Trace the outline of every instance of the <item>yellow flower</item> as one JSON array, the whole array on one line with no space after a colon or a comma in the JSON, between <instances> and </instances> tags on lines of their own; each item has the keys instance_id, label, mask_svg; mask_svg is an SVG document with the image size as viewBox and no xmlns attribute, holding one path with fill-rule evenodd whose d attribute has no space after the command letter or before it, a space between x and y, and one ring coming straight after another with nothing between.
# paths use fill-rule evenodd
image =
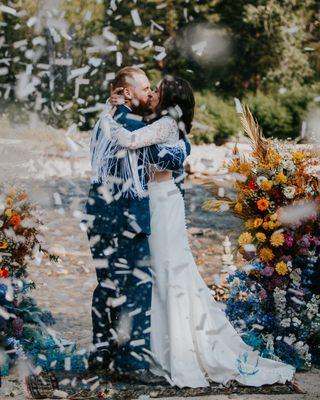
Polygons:
<instances>
[{"instance_id":1,"label":"yellow flower","mask_svg":"<svg viewBox=\"0 0 320 400\"><path fill-rule=\"evenodd\" d=\"M277 219L278 218L276 212L275 214L271 214L270 216L270 220L272 221L276 221Z\"/></svg>"},{"instance_id":2,"label":"yellow flower","mask_svg":"<svg viewBox=\"0 0 320 400\"><path fill-rule=\"evenodd\" d=\"M8 243L5 241L0 241L0 249L6 249L8 247Z\"/></svg>"},{"instance_id":3,"label":"yellow flower","mask_svg":"<svg viewBox=\"0 0 320 400\"><path fill-rule=\"evenodd\" d=\"M284 235L281 233L273 233L270 238L270 243L275 247L279 247L283 245L284 243Z\"/></svg>"},{"instance_id":4,"label":"yellow flower","mask_svg":"<svg viewBox=\"0 0 320 400\"><path fill-rule=\"evenodd\" d=\"M293 158L296 160L300 160L304 158L304 154L303 153L299 151L296 151L292 153Z\"/></svg>"},{"instance_id":5,"label":"yellow flower","mask_svg":"<svg viewBox=\"0 0 320 400\"><path fill-rule=\"evenodd\" d=\"M272 186L273 186L273 182L270 180L265 180L261 182L260 186L262 190L267 191L271 190Z\"/></svg>"},{"instance_id":6,"label":"yellow flower","mask_svg":"<svg viewBox=\"0 0 320 400\"><path fill-rule=\"evenodd\" d=\"M276 223L272 221L269 221L268 224L269 229L272 230L276 228Z\"/></svg>"},{"instance_id":7,"label":"yellow flower","mask_svg":"<svg viewBox=\"0 0 320 400\"><path fill-rule=\"evenodd\" d=\"M5 201L5 207L7 208L11 208L13 204L13 199L9 197L7 197Z\"/></svg>"},{"instance_id":8,"label":"yellow flower","mask_svg":"<svg viewBox=\"0 0 320 400\"><path fill-rule=\"evenodd\" d=\"M253 222L254 224L254 220L252 219L250 219L246 221L245 224L246 228L248 229L252 229L254 227Z\"/></svg>"},{"instance_id":9,"label":"yellow flower","mask_svg":"<svg viewBox=\"0 0 320 400\"><path fill-rule=\"evenodd\" d=\"M288 270L287 264L283 261L277 263L275 268L277 273L280 275L284 275L287 274Z\"/></svg>"},{"instance_id":10,"label":"yellow flower","mask_svg":"<svg viewBox=\"0 0 320 400\"><path fill-rule=\"evenodd\" d=\"M252 237L251 233L247 232L245 232L241 234L238 240L239 244L242 245L250 244L252 241Z\"/></svg>"},{"instance_id":11,"label":"yellow flower","mask_svg":"<svg viewBox=\"0 0 320 400\"><path fill-rule=\"evenodd\" d=\"M261 218L256 218L253 223L253 227L256 228L257 228L262 225L263 221L263 219Z\"/></svg>"},{"instance_id":12,"label":"yellow flower","mask_svg":"<svg viewBox=\"0 0 320 400\"><path fill-rule=\"evenodd\" d=\"M264 222L262 225L265 230L268 230L269 228L269 222Z\"/></svg>"},{"instance_id":13,"label":"yellow flower","mask_svg":"<svg viewBox=\"0 0 320 400\"><path fill-rule=\"evenodd\" d=\"M5 216L7 216L8 218L12 218L11 217L13 214L12 209L7 209L5 212Z\"/></svg>"},{"instance_id":14,"label":"yellow flower","mask_svg":"<svg viewBox=\"0 0 320 400\"><path fill-rule=\"evenodd\" d=\"M242 204L238 202L238 203L235 204L234 209L236 212L241 213L243 210L243 206Z\"/></svg>"},{"instance_id":15,"label":"yellow flower","mask_svg":"<svg viewBox=\"0 0 320 400\"><path fill-rule=\"evenodd\" d=\"M264 242L266 241L266 235L264 233L260 232L258 232L257 234L256 232L256 237L258 241L263 243Z\"/></svg>"},{"instance_id":16,"label":"yellow flower","mask_svg":"<svg viewBox=\"0 0 320 400\"><path fill-rule=\"evenodd\" d=\"M271 249L267 247L260 249L259 256L260 260L264 262L271 261L274 257L274 255Z\"/></svg>"},{"instance_id":17,"label":"yellow flower","mask_svg":"<svg viewBox=\"0 0 320 400\"><path fill-rule=\"evenodd\" d=\"M284 184L287 183L287 177L281 172L279 173L275 176L275 182L280 184Z\"/></svg>"}]
</instances>

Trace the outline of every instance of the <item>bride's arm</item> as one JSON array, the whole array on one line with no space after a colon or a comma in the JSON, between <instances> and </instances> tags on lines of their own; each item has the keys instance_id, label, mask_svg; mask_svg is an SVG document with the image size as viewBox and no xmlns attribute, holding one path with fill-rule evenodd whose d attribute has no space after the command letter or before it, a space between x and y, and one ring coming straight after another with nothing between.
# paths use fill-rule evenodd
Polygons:
<instances>
[{"instance_id":1,"label":"bride's arm","mask_svg":"<svg viewBox=\"0 0 320 400\"><path fill-rule=\"evenodd\" d=\"M113 120L112 125L113 130L112 135L115 135L117 139L119 144L124 147L132 150L153 145L167 142L168 138L173 135L177 136L178 130L178 126L176 121L170 117L166 116L161 118L153 123L142 128L136 130L132 132L124 128Z\"/></svg>"}]
</instances>

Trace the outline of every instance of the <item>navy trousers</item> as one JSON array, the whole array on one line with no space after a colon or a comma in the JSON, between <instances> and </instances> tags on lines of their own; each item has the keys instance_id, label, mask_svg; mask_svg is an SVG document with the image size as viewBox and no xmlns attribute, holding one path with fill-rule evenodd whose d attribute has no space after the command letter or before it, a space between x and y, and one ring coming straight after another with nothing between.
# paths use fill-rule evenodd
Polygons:
<instances>
[{"instance_id":1,"label":"navy trousers","mask_svg":"<svg viewBox=\"0 0 320 400\"><path fill-rule=\"evenodd\" d=\"M150 350L150 314L152 285L151 281L150 254L147 234L141 233L132 238L128 238L122 235L116 236L100 235L94 238L88 229L88 237L91 244L90 248L94 260L97 264L96 269L98 284L93 294L92 307L93 342L97 349L95 354L100 357L117 371L131 371L139 369L148 369L149 366L145 349Z\"/></svg>"}]
</instances>

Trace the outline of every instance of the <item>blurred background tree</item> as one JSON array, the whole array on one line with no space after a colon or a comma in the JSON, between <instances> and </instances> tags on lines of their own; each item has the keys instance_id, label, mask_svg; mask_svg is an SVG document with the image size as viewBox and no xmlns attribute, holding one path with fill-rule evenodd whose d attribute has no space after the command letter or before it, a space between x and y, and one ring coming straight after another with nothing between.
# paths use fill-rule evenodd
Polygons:
<instances>
[{"instance_id":1,"label":"blurred background tree","mask_svg":"<svg viewBox=\"0 0 320 400\"><path fill-rule=\"evenodd\" d=\"M268 135L284 137L297 137L308 112L315 105L319 95L320 55L319 2L315 0L239 0L235 2L231 0L85 0L3 0L0 7L0 99L2 112L9 113L12 120L17 120L34 110L49 123L55 126L66 128L73 124L84 130L90 129L109 94L108 87L116 71L126 65L139 65L147 71L153 84L167 73L183 76L191 82L196 92L197 108L193 134L194 143L222 142L239 131L232 98L238 97L249 104ZM19 106L28 112L18 112Z\"/></svg>"}]
</instances>

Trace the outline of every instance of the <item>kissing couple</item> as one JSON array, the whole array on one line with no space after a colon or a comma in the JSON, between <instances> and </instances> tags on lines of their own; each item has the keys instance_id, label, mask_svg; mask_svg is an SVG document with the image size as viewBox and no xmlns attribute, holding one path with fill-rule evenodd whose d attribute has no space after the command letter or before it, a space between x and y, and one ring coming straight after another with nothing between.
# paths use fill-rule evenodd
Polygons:
<instances>
[{"instance_id":1,"label":"kissing couple","mask_svg":"<svg viewBox=\"0 0 320 400\"><path fill-rule=\"evenodd\" d=\"M98 281L92 300L93 346L89 361L90 368L94 370L100 365L106 373L114 373L146 382L150 379L166 379L172 386L196 388L210 386L210 381L226 385L233 380L243 385L254 386L292 381L295 370L293 367L278 361L263 358L242 340L214 299L199 273L189 246L185 220L185 208L183 194L183 164L190 151L190 144L187 137L191 129L195 104L193 90L186 80L176 77L164 77L153 91L145 72L137 67L125 67L118 72L113 82L110 105L97 122L92 134L91 146L92 181L86 205L86 216L87 232Z\"/></svg>"}]
</instances>

